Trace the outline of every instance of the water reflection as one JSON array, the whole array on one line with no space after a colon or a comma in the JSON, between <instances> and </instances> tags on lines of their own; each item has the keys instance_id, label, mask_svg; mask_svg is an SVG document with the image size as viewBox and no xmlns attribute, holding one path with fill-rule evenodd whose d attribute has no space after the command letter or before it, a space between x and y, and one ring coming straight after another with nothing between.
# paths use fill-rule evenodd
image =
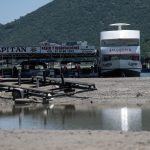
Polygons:
<instances>
[{"instance_id":1,"label":"water reflection","mask_svg":"<svg viewBox=\"0 0 150 150\"><path fill-rule=\"evenodd\" d=\"M147 110L139 108L140 107L134 108L129 108L125 107L121 108L102 108L98 106L84 106L76 105L78 106L70 105L64 105L56 106L52 109L51 110L49 106L44 106L38 105L40 106L33 106L29 107L23 106L14 106L10 111L6 112L1 111L0 114L0 128L10 129L11 128L15 128L26 129L30 128L43 129L49 129L54 130L52 129L61 130L81 129L104 130L114 130L131 131L150 130L149 124L150 122L150 110Z\"/></svg>"},{"instance_id":2,"label":"water reflection","mask_svg":"<svg viewBox=\"0 0 150 150\"><path fill-rule=\"evenodd\" d=\"M126 108L119 108L113 109L115 108L111 109L113 108L107 109L102 111L103 117L103 128L106 128L108 130L114 130L131 131L140 131L142 126L142 112L141 108L128 108L124 107Z\"/></svg>"}]
</instances>

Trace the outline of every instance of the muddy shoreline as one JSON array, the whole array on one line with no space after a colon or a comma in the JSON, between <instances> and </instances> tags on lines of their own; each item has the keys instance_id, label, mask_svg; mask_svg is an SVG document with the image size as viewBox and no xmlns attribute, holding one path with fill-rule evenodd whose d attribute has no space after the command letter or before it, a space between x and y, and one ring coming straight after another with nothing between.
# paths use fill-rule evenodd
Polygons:
<instances>
[{"instance_id":1,"label":"muddy shoreline","mask_svg":"<svg viewBox=\"0 0 150 150\"><path fill-rule=\"evenodd\" d=\"M74 131L59 131L37 130L0 130L0 145L1 149L8 150L20 150L20 148L23 150L32 150L34 149L39 150L43 149L60 150L77 150L75 149L84 150L100 150L98 149L105 150L109 150L107 149L116 150L131 150L135 149L142 150L149 150L150 144L150 133L148 132L133 132L135 133L130 132L130 133L111 131Z\"/></svg>"},{"instance_id":2,"label":"muddy shoreline","mask_svg":"<svg viewBox=\"0 0 150 150\"><path fill-rule=\"evenodd\" d=\"M131 105L129 104L134 105L141 103L141 104L150 103L150 77L143 77L139 78L73 78L67 79L67 80L83 82L90 83L95 83L97 90L78 94L76 94L72 96L56 98L51 102L61 103L63 102L66 103L85 103L85 104L89 102L105 104L112 105L110 104ZM4 106L5 102L7 104L13 104L12 97L11 93L0 92L0 105L2 102Z\"/></svg>"}]
</instances>

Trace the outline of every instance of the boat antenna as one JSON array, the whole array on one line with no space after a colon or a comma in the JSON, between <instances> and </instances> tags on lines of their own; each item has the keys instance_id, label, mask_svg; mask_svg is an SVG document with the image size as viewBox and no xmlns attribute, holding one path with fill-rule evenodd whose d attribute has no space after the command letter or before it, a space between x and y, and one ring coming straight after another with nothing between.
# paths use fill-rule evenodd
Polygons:
<instances>
[{"instance_id":1,"label":"boat antenna","mask_svg":"<svg viewBox=\"0 0 150 150\"><path fill-rule=\"evenodd\" d=\"M118 28L118 30L122 30L122 26L129 26L131 24L123 23L116 23L114 24L110 24L110 26L117 26Z\"/></svg>"}]
</instances>

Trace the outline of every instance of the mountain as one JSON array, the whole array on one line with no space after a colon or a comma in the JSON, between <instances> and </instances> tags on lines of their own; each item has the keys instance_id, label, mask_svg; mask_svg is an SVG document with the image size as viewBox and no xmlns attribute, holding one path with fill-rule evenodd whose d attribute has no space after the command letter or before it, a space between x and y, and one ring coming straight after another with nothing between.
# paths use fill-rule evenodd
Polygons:
<instances>
[{"instance_id":1,"label":"mountain","mask_svg":"<svg viewBox=\"0 0 150 150\"><path fill-rule=\"evenodd\" d=\"M99 37L100 31L105 30L111 29L108 24L119 22L125 22L131 24L130 29L136 29L141 30L142 44L142 52L150 52L150 12L149 14L150 6L150 0L54 0L54 1L23 17L19 19L5 25L0 26L0 45L3 46L28 45L26 46L34 45L38 45L42 41L48 40L54 42L60 42L86 40L91 44L95 45L99 48Z\"/></svg>"}]
</instances>

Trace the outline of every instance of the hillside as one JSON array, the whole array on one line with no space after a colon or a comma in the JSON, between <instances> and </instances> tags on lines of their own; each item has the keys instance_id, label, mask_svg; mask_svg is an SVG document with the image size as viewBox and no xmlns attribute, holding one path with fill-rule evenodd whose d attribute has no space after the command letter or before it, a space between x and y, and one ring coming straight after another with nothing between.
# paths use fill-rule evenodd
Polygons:
<instances>
[{"instance_id":1,"label":"hillside","mask_svg":"<svg viewBox=\"0 0 150 150\"><path fill-rule=\"evenodd\" d=\"M54 0L54 1L27 15L19 19L5 25L0 25L0 46L23 45L36 45L40 42L46 40L61 42L70 41L82 40L86 40L90 43L96 45L98 48L99 44L99 33L100 31L109 29L108 25L111 23L122 22L131 23L130 29L137 29L141 30L142 42L142 51L149 51L150 38L150 15L149 11L150 7L150 0L108 0L110 1L102 0Z\"/></svg>"}]
</instances>

